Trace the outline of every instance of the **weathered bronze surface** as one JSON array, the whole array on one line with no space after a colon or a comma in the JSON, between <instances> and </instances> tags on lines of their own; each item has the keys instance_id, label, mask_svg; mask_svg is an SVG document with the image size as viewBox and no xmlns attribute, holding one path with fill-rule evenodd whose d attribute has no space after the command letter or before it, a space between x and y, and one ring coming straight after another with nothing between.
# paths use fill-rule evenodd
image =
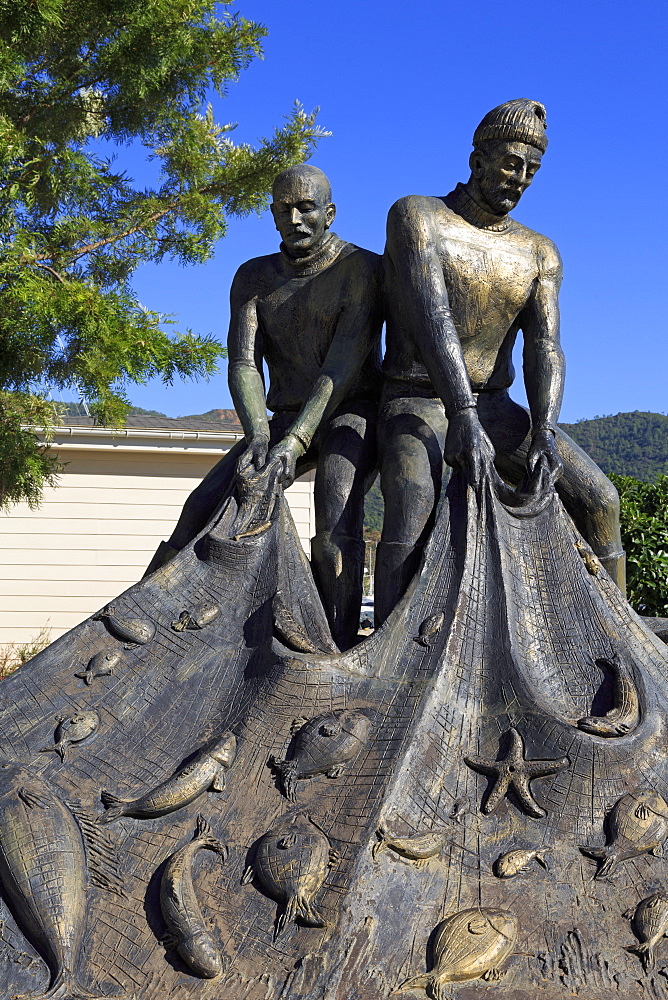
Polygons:
<instances>
[{"instance_id":1,"label":"weathered bronze surface","mask_svg":"<svg viewBox=\"0 0 668 1000\"><path fill-rule=\"evenodd\" d=\"M589 999L668 996L668 980L627 947L653 940L649 916L630 924L623 914L668 886L668 863L657 854L668 834L666 648L636 617L606 572L591 576L577 549L579 536L551 486L545 503L499 501L491 479L478 494L456 473L444 494L419 576L381 629L344 654L327 653L328 624L279 487L265 476L272 527L236 541L239 507L233 494L199 538L174 560L114 601L119 620L152 621L155 638L130 649L95 615L2 683L1 751L15 780L2 800L25 853L39 837L39 855L20 894L12 870L0 875L3 902L0 974L6 994L46 991L62 969L99 996L225 1000L381 1000L413 979L412 996L481 997L501 966L496 995L511 1000L565 1000L576 989ZM182 937L204 917L205 944L193 951L164 950L167 926L159 900L165 864L191 841L199 812L230 851L226 864L184 869L196 896ZM505 958L501 939L477 941L433 931L466 911L500 911L517 924L517 937ZM619 735L588 732L582 719L609 720L618 702L616 664L623 664L637 695L638 724ZM67 759L36 752L54 739L54 720L91 712L101 719L96 732L68 748ZM277 593L318 653L296 653L276 637L274 602ZM114 649L123 651L112 673L89 686L75 667ZM209 602L222 610L206 627L173 630L182 612ZM339 774L336 752L326 760L317 736L326 744L352 732L359 743ZM66 937L28 914L66 908L72 929ZM426 646L414 641L422 623L437 613L444 617ZM296 765L288 800L272 760ZM0 831L0 850L12 866L16 857L6 824ZM105 858L106 880L92 877L91 860ZM491 789L498 789L493 811L484 812ZM107 838L86 848L92 829ZM491 769L491 778L468 764L465 758ZM193 865L208 852L192 850Z\"/></svg>"},{"instance_id":2,"label":"weathered bronze surface","mask_svg":"<svg viewBox=\"0 0 668 1000\"><path fill-rule=\"evenodd\" d=\"M140 1000L384 1000L391 995L482 1000L492 984L500 1000L668 1000L662 939L667 929L668 862L661 851L668 836L668 649L633 611L605 568L614 567L593 527L585 541L570 515L568 449L542 420L554 410L560 365L547 395L537 391L530 416L510 401L503 387L483 388L455 363L464 400L478 386L477 411L446 424L453 473L444 489L430 477L419 540L391 540L384 570L403 553L418 569L375 633L339 653L318 586L298 540L283 493L296 449L270 450L251 433L241 468L226 465L227 484L193 536L172 559L41 653L0 684L0 997L26 995L61 1000L124 997ZM512 301L526 317L525 285L544 240L513 224L482 232L461 214L452 256L491 253L486 280L488 308L505 322ZM439 361L428 370L429 389L414 357L412 397L388 378L381 420L417 430L442 459L447 391ZM539 371L542 321L553 334L555 271L531 280L539 292L526 372ZM448 286L460 321L471 322L484 297L472 269L466 282ZM299 277L279 286L287 300L334 267L325 244ZM509 343L495 319L478 362L482 379L509 368L491 363L487 347ZM530 130L519 108L515 147L545 139ZM600 500L603 478L578 457L578 468ZM520 268L517 296L495 268L504 245L506 276ZM539 154L514 151L511 159L524 178ZM529 459L522 483L499 456ZM427 328L431 320L415 287L405 292ZM413 336L398 302L394 330ZM507 127L508 107L484 128ZM261 257L258 274L282 263ZM494 465L483 427L497 446ZM473 372L473 344L462 343ZM416 264L409 243L403 264ZM440 256L431 276L445 274Z\"/></svg>"}]
</instances>

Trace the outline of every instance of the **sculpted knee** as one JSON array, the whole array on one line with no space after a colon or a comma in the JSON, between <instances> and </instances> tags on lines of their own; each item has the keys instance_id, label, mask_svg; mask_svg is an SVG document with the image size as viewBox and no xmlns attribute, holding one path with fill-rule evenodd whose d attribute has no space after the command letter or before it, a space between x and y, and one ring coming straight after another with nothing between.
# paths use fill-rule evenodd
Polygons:
<instances>
[{"instance_id":1,"label":"sculpted knee","mask_svg":"<svg viewBox=\"0 0 668 1000\"><path fill-rule=\"evenodd\" d=\"M429 516L433 507L435 495L433 485L430 476L428 483L409 473L395 471L388 477L383 476L381 483L381 489L384 498L386 509L392 508L404 512L409 511L413 517L420 518Z\"/></svg>"},{"instance_id":2,"label":"sculpted knee","mask_svg":"<svg viewBox=\"0 0 668 1000\"><path fill-rule=\"evenodd\" d=\"M607 521L619 519L620 509L620 503L618 491L612 482L606 477L601 477L595 496L599 516Z\"/></svg>"}]
</instances>

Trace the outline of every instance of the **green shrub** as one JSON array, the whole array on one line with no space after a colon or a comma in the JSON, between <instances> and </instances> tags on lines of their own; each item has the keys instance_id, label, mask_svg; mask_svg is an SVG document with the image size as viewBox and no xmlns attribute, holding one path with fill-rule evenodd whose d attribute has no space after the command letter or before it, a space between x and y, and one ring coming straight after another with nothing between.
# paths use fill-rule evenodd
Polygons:
<instances>
[{"instance_id":1,"label":"green shrub","mask_svg":"<svg viewBox=\"0 0 668 1000\"><path fill-rule=\"evenodd\" d=\"M660 475L652 482L640 481L631 477L611 474L610 478L620 493L622 541L627 555L627 583L628 599L637 612L647 616L668 617L668 475Z\"/></svg>"}]
</instances>

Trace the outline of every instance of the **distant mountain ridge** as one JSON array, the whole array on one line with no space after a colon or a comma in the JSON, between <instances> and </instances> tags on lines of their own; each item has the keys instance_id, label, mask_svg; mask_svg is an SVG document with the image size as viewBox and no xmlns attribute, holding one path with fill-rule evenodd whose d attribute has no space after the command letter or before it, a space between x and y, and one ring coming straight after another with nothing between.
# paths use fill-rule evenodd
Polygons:
<instances>
[{"instance_id":1,"label":"distant mountain ridge","mask_svg":"<svg viewBox=\"0 0 668 1000\"><path fill-rule=\"evenodd\" d=\"M668 416L650 412L634 411L615 415L601 416L571 424L560 424L563 430L581 446L606 474L613 473L647 481L652 479L658 474L668 474Z\"/></svg>"},{"instance_id":2,"label":"distant mountain ridge","mask_svg":"<svg viewBox=\"0 0 668 1000\"><path fill-rule=\"evenodd\" d=\"M184 418L199 419L220 420L226 423L240 423L237 413L234 409L211 409L205 413L193 415L184 415Z\"/></svg>"},{"instance_id":3,"label":"distant mountain ridge","mask_svg":"<svg viewBox=\"0 0 668 1000\"><path fill-rule=\"evenodd\" d=\"M185 415L178 418L170 418L164 412L132 406L128 409L127 416L138 416L163 417L169 420L177 419L188 420L207 420L211 422L219 421L225 424L236 424L240 426L240 421L234 409L212 409L203 414ZM72 417L87 416L86 408L83 403L69 402L64 404L64 415Z\"/></svg>"}]
</instances>

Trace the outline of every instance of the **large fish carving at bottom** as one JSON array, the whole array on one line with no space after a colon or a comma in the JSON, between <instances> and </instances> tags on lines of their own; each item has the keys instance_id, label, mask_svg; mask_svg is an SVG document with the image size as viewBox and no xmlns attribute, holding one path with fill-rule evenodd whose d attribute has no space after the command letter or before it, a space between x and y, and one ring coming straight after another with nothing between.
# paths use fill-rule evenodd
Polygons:
<instances>
[{"instance_id":1,"label":"large fish carving at bottom","mask_svg":"<svg viewBox=\"0 0 668 1000\"><path fill-rule=\"evenodd\" d=\"M0 879L3 895L23 932L48 965L51 978L46 990L29 995L38 1000L107 1000L100 994L91 993L77 982L76 969L86 918L86 859L82 835L73 814L56 796L46 783L18 764L5 762L0 764Z\"/></svg>"}]
</instances>

